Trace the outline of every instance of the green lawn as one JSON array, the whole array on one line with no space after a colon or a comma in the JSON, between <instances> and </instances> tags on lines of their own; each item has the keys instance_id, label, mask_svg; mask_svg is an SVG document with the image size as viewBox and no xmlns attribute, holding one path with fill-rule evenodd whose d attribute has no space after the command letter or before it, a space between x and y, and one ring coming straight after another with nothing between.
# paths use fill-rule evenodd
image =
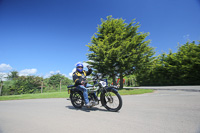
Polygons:
<instances>
[{"instance_id":1,"label":"green lawn","mask_svg":"<svg viewBox=\"0 0 200 133\"><path fill-rule=\"evenodd\" d=\"M45 93L31 94L13 95L5 96L0 96L0 101L5 100L14 100L29 99L34 99L49 98L68 98L69 96L70 95L66 92L53 92L49 93ZM117 91L121 94L119 95L131 95L140 94L149 93L153 92L153 90L147 89L124 89Z\"/></svg>"}]
</instances>

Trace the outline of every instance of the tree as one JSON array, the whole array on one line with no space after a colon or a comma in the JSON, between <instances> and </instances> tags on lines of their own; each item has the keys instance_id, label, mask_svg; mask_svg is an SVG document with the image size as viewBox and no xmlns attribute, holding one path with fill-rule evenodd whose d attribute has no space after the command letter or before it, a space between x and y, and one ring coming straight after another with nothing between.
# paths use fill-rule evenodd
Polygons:
<instances>
[{"instance_id":1,"label":"tree","mask_svg":"<svg viewBox=\"0 0 200 133\"><path fill-rule=\"evenodd\" d=\"M192 43L188 42L187 43L183 45L178 47L178 51L176 53L172 53L172 51L169 52L169 54L163 53L160 55L155 59L153 64L150 68L145 70L141 73L137 75L137 78L140 83L140 85L199 85L200 83L200 57L200 44L195 44L194 40Z\"/></svg>"},{"instance_id":2,"label":"tree","mask_svg":"<svg viewBox=\"0 0 200 133\"><path fill-rule=\"evenodd\" d=\"M94 68L98 70L98 72L105 74L103 75L108 75L113 78L113 84L115 81L115 77L118 76L120 77L120 88L123 88L123 77L126 75L132 74L134 71L135 73L138 68L139 70L139 66L147 64L146 62L150 62L150 56L151 58L154 54L154 49L147 45L151 42L149 40L145 41L145 39L148 35L148 33L146 33L138 32L138 28L140 27L138 23L135 23L135 19L132 20L129 24L125 23L125 20L121 19L115 19L111 17L113 16L108 16L106 20L101 19L102 23L102 24L98 26L98 31L92 38L91 44L87 45L92 53L88 54L89 64L93 65Z\"/></svg>"},{"instance_id":3,"label":"tree","mask_svg":"<svg viewBox=\"0 0 200 133\"><path fill-rule=\"evenodd\" d=\"M184 83L193 85L198 84L200 84L200 57L200 41L199 44L195 44L195 41L191 42L187 42L187 43L183 45L178 48L178 52L176 54L177 61L177 65L179 68L179 72L180 78Z\"/></svg>"},{"instance_id":4,"label":"tree","mask_svg":"<svg viewBox=\"0 0 200 133\"><path fill-rule=\"evenodd\" d=\"M52 75L49 79L49 84L53 86L55 90L59 85L61 80L64 79L64 76L58 73L59 74Z\"/></svg>"},{"instance_id":5,"label":"tree","mask_svg":"<svg viewBox=\"0 0 200 133\"><path fill-rule=\"evenodd\" d=\"M41 85L40 82L42 78L41 77L33 76L21 76L17 78L17 81L16 79L14 83L10 88L10 92L11 96L13 94L25 94L37 92L41 89L40 88L39 86Z\"/></svg>"},{"instance_id":6,"label":"tree","mask_svg":"<svg viewBox=\"0 0 200 133\"><path fill-rule=\"evenodd\" d=\"M8 79L10 80L14 80L18 78L19 76L19 75L18 71L12 71L10 72L12 73L8 74Z\"/></svg>"},{"instance_id":7,"label":"tree","mask_svg":"<svg viewBox=\"0 0 200 133\"><path fill-rule=\"evenodd\" d=\"M0 97L1 95L3 85L3 81L4 75L3 73L0 73Z\"/></svg>"},{"instance_id":8,"label":"tree","mask_svg":"<svg viewBox=\"0 0 200 133\"><path fill-rule=\"evenodd\" d=\"M53 75L49 78L49 82L48 83L54 87L55 90L59 85L60 87L60 91L61 89L61 83L62 81L62 85L69 85L73 84L72 80L69 79L63 75L58 73L58 74Z\"/></svg>"},{"instance_id":9,"label":"tree","mask_svg":"<svg viewBox=\"0 0 200 133\"><path fill-rule=\"evenodd\" d=\"M3 85L3 81L1 79L0 82L0 97L1 95Z\"/></svg>"}]
</instances>

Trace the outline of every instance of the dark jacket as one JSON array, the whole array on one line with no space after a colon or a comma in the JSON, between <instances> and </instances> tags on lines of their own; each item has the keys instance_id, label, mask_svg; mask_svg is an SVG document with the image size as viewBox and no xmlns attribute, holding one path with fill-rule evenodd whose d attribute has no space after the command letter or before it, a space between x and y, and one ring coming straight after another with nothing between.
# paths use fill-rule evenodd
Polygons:
<instances>
[{"instance_id":1,"label":"dark jacket","mask_svg":"<svg viewBox=\"0 0 200 133\"><path fill-rule=\"evenodd\" d=\"M82 80L83 81L86 81L86 76L90 75L92 73L92 69L87 70L89 71L82 70L84 71L81 73L77 71L73 73L73 81L75 82L75 86L81 85Z\"/></svg>"}]
</instances>

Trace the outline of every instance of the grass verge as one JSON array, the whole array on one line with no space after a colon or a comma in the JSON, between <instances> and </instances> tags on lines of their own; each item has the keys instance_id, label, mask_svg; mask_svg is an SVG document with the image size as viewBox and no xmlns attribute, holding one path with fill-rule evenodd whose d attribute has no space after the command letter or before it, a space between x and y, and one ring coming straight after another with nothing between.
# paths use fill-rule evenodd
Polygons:
<instances>
[{"instance_id":1,"label":"grass verge","mask_svg":"<svg viewBox=\"0 0 200 133\"><path fill-rule=\"evenodd\" d=\"M53 92L49 93L45 93L31 94L13 95L5 96L0 96L0 101L7 100L15 100L30 99L35 99L50 98L68 98L69 96L70 95L66 92ZM127 89L123 89L118 91L120 94L121 95L131 95L140 94L149 93L153 92L153 90L147 89L131 89L125 90Z\"/></svg>"}]
</instances>

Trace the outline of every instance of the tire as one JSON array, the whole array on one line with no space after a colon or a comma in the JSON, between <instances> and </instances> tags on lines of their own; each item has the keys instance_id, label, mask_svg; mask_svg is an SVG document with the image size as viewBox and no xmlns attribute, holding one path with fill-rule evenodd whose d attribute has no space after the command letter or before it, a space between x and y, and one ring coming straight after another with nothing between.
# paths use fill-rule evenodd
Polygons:
<instances>
[{"instance_id":1,"label":"tire","mask_svg":"<svg viewBox=\"0 0 200 133\"><path fill-rule=\"evenodd\" d=\"M82 108L82 107L84 104L83 100L84 101L83 97L82 92L78 91L75 91L71 93L70 96L71 101L72 105L76 108L80 108L78 109Z\"/></svg>"},{"instance_id":2,"label":"tire","mask_svg":"<svg viewBox=\"0 0 200 133\"><path fill-rule=\"evenodd\" d=\"M119 111L121 109L122 105L122 99L118 92L109 90L108 92L107 90L107 92L103 94L103 101L102 101L105 108L110 111L115 112Z\"/></svg>"}]
</instances>

